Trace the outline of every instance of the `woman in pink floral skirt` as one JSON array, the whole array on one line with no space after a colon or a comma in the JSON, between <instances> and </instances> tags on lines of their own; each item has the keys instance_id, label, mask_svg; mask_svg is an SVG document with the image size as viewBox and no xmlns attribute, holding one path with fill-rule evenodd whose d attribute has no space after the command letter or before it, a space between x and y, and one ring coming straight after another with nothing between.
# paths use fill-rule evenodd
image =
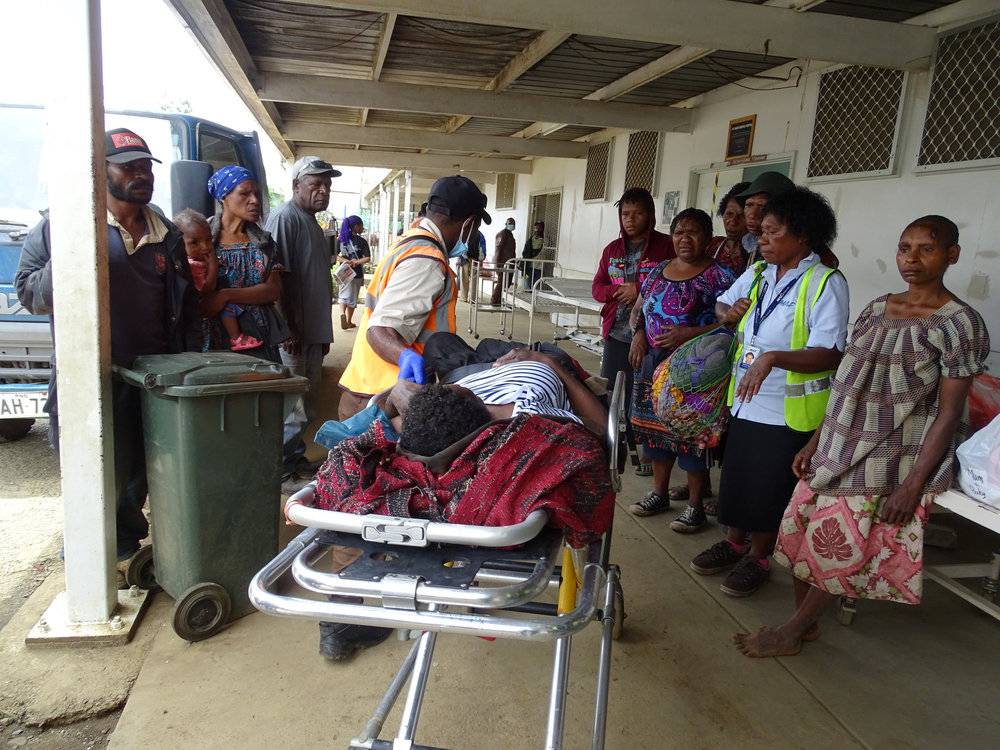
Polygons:
<instances>
[{"instance_id":1,"label":"woman in pink floral skirt","mask_svg":"<svg viewBox=\"0 0 1000 750\"><path fill-rule=\"evenodd\" d=\"M909 291L885 295L871 302L856 320L849 346L834 379L832 394L823 424L794 459L793 469L800 480L781 522L775 558L790 568L795 578L795 614L784 624L733 637L738 647L749 657L792 655L819 635L817 620L826 606L838 596L918 604L921 598L923 533L932 499L951 486L955 468L954 448L962 431L962 415L972 378L981 371L990 346L983 318L944 287L944 272L959 259L958 230L953 222L941 216L926 216L911 223L902 233L896 255L897 267Z\"/></svg>"}]
</instances>

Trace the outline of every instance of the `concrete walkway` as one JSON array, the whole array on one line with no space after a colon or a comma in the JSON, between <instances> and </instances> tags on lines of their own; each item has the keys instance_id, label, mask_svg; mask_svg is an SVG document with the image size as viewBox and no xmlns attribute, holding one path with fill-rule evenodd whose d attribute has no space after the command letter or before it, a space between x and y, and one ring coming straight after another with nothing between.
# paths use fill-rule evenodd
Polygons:
<instances>
[{"instance_id":1,"label":"concrete walkway","mask_svg":"<svg viewBox=\"0 0 1000 750\"><path fill-rule=\"evenodd\" d=\"M930 582L921 608L863 603L853 627L842 627L830 616L823 622L823 637L794 658L748 660L730 644L730 634L783 618L791 605L791 578L777 566L771 584L749 600L732 600L719 592L717 579L695 576L686 565L691 556L720 537L716 527L689 538L671 532L666 525L676 512L639 520L622 509L648 486L628 470L617 513L613 558L622 567L628 614L624 638L615 646L608 729L608 748L881 748L995 748L1000 740L1000 724L995 707L1000 630L993 621ZM165 619L166 607L154 607L142 628L158 630L111 741L111 748L343 748L363 725L409 646L393 639L344 666L325 663L317 654L317 627L311 622L250 615L208 641L189 645L174 634ZM517 750L542 746L552 646L441 636L417 738L422 743L458 749ZM566 748L588 747L599 629L594 625L574 639ZM338 330L336 345L326 364L325 412L335 414L336 379L348 356L355 334ZM567 347L587 368L596 369L596 358ZM481 315L481 334L489 337L495 324ZM962 562L961 552L947 559Z\"/></svg>"}]
</instances>

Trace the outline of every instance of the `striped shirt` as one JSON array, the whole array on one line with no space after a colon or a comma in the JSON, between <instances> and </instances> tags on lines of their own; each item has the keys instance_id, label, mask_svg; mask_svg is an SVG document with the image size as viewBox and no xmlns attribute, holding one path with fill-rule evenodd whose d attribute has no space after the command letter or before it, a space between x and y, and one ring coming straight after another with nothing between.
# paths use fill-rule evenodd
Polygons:
<instances>
[{"instance_id":1,"label":"striped shirt","mask_svg":"<svg viewBox=\"0 0 1000 750\"><path fill-rule=\"evenodd\" d=\"M455 384L470 390L488 405L502 405L513 404L513 416L523 413L566 418L582 423L573 412L563 383L555 371L548 365L538 361L518 361L485 370L462 378Z\"/></svg>"}]
</instances>

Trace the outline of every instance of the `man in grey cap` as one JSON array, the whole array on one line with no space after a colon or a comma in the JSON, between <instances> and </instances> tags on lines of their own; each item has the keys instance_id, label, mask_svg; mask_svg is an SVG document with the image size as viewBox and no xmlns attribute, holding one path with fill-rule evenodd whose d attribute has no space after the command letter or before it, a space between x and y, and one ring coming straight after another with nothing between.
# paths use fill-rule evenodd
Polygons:
<instances>
[{"instance_id":1,"label":"man in grey cap","mask_svg":"<svg viewBox=\"0 0 1000 750\"><path fill-rule=\"evenodd\" d=\"M342 175L331 164L315 156L303 156L292 167L292 199L269 215L265 228L274 238L277 248L275 263L284 269L282 308L292 335L282 346L282 360L294 373L309 379L309 389L304 398L304 415L294 412L286 419L284 441L284 479L295 479L297 475L312 476L316 467L305 460L305 444L301 434L307 422L315 419L317 398L322 376L322 363L333 342L331 256L330 246L315 216L329 206L332 178Z\"/></svg>"},{"instance_id":2,"label":"man in grey cap","mask_svg":"<svg viewBox=\"0 0 1000 750\"><path fill-rule=\"evenodd\" d=\"M787 177L779 172L769 171L760 174L753 180L747 189L735 196L739 200L744 201L744 216L748 230L742 240L742 246L747 258L747 266L759 259L758 246L758 241L762 231L761 226L765 209L770 198L789 192L795 187L794 183Z\"/></svg>"}]
</instances>

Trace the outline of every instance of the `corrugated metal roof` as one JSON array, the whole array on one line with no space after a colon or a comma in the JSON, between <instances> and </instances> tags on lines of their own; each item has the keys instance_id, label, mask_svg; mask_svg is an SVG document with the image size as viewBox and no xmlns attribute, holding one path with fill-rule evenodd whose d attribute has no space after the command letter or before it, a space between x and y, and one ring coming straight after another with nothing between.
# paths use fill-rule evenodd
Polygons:
<instances>
[{"instance_id":1,"label":"corrugated metal roof","mask_svg":"<svg viewBox=\"0 0 1000 750\"><path fill-rule=\"evenodd\" d=\"M600 131L602 128L586 126L567 126L542 137L545 139L553 140L568 141Z\"/></svg>"},{"instance_id":2,"label":"corrugated metal roof","mask_svg":"<svg viewBox=\"0 0 1000 750\"><path fill-rule=\"evenodd\" d=\"M813 12L892 22L899 22L930 11L952 4L955 0L827 0L809 12Z\"/></svg>"},{"instance_id":3,"label":"corrugated metal roof","mask_svg":"<svg viewBox=\"0 0 1000 750\"><path fill-rule=\"evenodd\" d=\"M619 102L657 106L669 105L756 74L788 62L788 58L719 51L695 61L616 99Z\"/></svg>"},{"instance_id":4,"label":"corrugated metal roof","mask_svg":"<svg viewBox=\"0 0 1000 750\"><path fill-rule=\"evenodd\" d=\"M501 120L497 119L473 117L456 131L465 134L472 134L498 136L509 136L531 125L532 121Z\"/></svg>"},{"instance_id":5,"label":"corrugated metal roof","mask_svg":"<svg viewBox=\"0 0 1000 750\"><path fill-rule=\"evenodd\" d=\"M539 31L401 16L397 19L383 70L383 80L402 80L439 85L451 85L481 88L501 71L505 65L535 38Z\"/></svg>"},{"instance_id":6,"label":"corrugated metal roof","mask_svg":"<svg viewBox=\"0 0 1000 750\"><path fill-rule=\"evenodd\" d=\"M451 118L449 115L429 114L409 112L402 112L383 110L370 110L368 115L367 124L375 126L425 129L432 130L438 130L443 128Z\"/></svg>"},{"instance_id":7,"label":"corrugated metal roof","mask_svg":"<svg viewBox=\"0 0 1000 750\"><path fill-rule=\"evenodd\" d=\"M676 46L580 35L573 35L511 85L508 90L522 93L577 98L582 98L676 48Z\"/></svg>"},{"instance_id":8,"label":"corrugated metal roof","mask_svg":"<svg viewBox=\"0 0 1000 750\"><path fill-rule=\"evenodd\" d=\"M251 55L267 59L267 69L279 69L281 62L314 64L326 67L328 74L362 76L370 71L382 27L382 14L359 11L297 5L271 0L225 0L225 4Z\"/></svg>"},{"instance_id":9,"label":"corrugated metal roof","mask_svg":"<svg viewBox=\"0 0 1000 750\"><path fill-rule=\"evenodd\" d=\"M283 120L297 120L338 124L350 124L355 125L360 123L361 109L348 107L331 107L315 105L280 103L276 103L277 110Z\"/></svg>"}]
</instances>

